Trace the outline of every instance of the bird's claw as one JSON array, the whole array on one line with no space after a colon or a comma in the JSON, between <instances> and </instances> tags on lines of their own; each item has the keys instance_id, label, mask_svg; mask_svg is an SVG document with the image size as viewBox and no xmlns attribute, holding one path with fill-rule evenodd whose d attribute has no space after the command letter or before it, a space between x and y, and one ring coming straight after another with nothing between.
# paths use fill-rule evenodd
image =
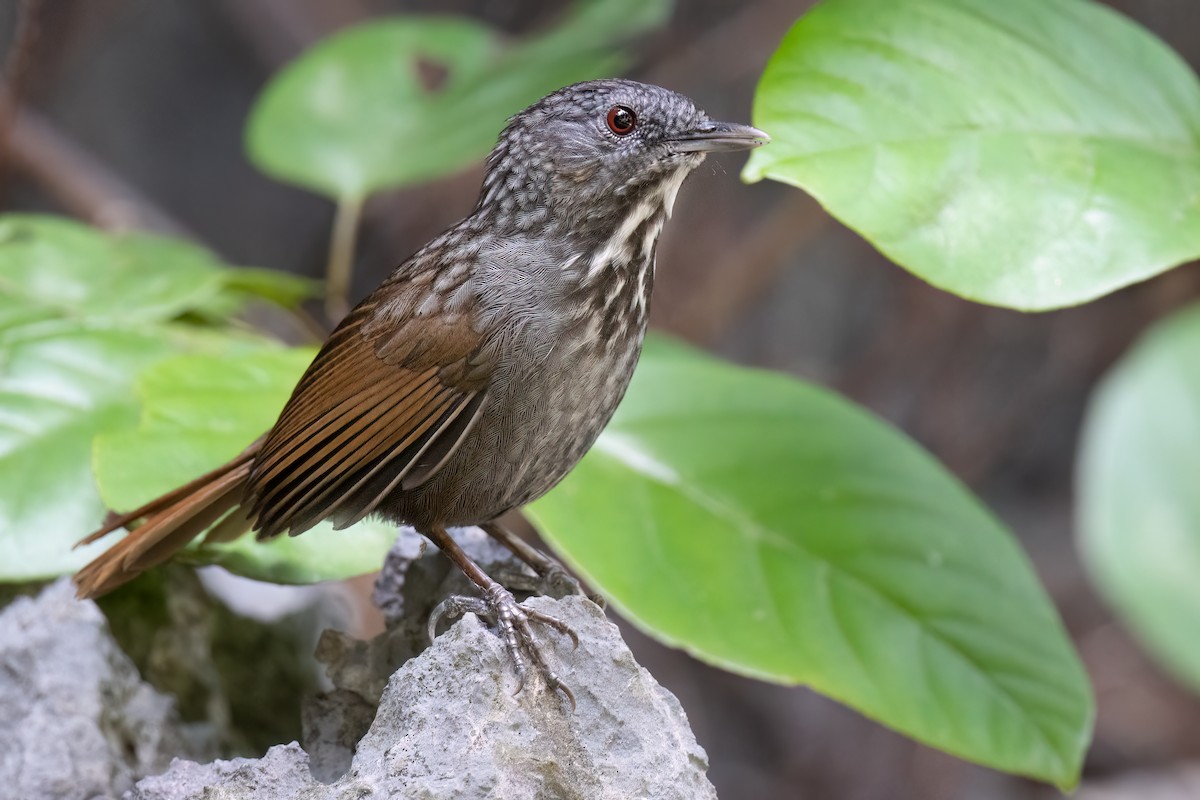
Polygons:
<instances>
[{"instance_id":1,"label":"bird's claw","mask_svg":"<svg viewBox=\"0 0 1200 800\"><path fill-rule=\"evenodd\" d=\"M576 649L579 645L579 638L570 627L560 620L518 603L510 591L497 583L485 590L483 598L455 595L448 597L434 609L430 616L428 627L430 641L434 639L438 622L445 616L458 616L469 612L488 620L496 627L517 672L519 685L513 695L518 694L524 689L528 670L527 663L532 664L551 691L560 691L574 710L576 705L574 694L558 677L550 667L532 633L531 622L541 623L569 637Z\"/></svg>"}]
</instances>

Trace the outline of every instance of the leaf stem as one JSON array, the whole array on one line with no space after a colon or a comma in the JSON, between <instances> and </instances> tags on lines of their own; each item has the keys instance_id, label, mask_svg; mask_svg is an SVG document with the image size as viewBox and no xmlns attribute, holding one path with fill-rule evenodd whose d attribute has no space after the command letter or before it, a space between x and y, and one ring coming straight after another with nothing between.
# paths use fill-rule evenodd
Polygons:
<instances>
[{"instance_id":1,"label":"leaf stem","mask_svg":"<svg viewBox=\"0 0 1200 800\"><path fill-rule=\"evenodd\" d=\"M325 309L331 323L336 324L349 310L349 292L352 273L357 232L363 204L362 197L346 197L339 201L333 222L326 278Z\"/></svg>"}]
</instances>

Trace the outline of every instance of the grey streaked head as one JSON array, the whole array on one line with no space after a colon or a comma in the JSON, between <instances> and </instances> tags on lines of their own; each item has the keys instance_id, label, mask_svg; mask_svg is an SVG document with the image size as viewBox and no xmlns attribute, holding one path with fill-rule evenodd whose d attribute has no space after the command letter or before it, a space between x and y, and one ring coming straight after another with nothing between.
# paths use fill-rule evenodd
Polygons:
<instances>
[{"instance_id":1,"label":"grey streaked head","mask_svg":"<svg viewBox=\"0 0 1200 800\"><path fill-rule=\"evenodd\" d=\"M708 152L753 148L770 140L765 133L749 126L713 121L688 98L660 87L627 80L598 80L575 84L554 92L512 118L490 157L479 205L481 209L494 204L511 213L501 214L524 228L556 217L572 225L586 222L601 226L613 223L629 209L652 197L663 204L668 214L681 180L702 162Z\"/></svg>"}]
</instances>

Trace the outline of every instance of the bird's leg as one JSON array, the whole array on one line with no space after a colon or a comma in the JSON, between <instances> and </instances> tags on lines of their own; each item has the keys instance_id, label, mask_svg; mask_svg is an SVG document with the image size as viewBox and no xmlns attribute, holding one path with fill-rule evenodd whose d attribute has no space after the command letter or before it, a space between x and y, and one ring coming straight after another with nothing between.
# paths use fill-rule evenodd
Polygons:
<instances>
[{"instance_id":1,"label":"bird's leg","mask_svg":"<svg viewBox=\"0 0 1200 800\"><path fill-rule=\"evenodd\" d=\"M496 627L517 670L519 682L515 695L523 689L527 672L527 662L532 664L552 691L561 691L574 709L576 700L569 688L563 684L548 664L532 633L530 622L538 622L570 637L575 647L580 643L576 634L562 621L518 603L510 592L486 574L449 535L442 526L431 526L420 531L444 552L482 592L482 598L455 595L448 598L436 607L430 617L428 630L431 642L435 635L437 623L445 615L456 616L469 612L490 620Z\"/></svg>"},{"instance_id":2,"label":"bird's leg","mask_svg":"<svg viewBox=\"0 0 1200 800\"><path fill-rule=\"evenodd\" d=\"M543 583L543 594L555 594L559 596L574 594L587 597L604 608L604 599L596 595L587 594L577 579L557 560L531 545L496 521L480 525L485 532L512 552L519 559L533 569Z\"/></svg>"}]
</instances>

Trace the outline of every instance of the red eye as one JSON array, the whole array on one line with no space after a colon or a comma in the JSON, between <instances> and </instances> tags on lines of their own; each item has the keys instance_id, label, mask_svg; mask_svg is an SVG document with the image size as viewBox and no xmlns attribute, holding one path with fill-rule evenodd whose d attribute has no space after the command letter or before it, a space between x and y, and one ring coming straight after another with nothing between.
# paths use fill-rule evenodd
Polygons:
<instances>
[{"instance_id":1,"label":"red eye","mask_svg":"<svg viewBox=\"0 0 1200 800\"><path fill-rule=\"evenodd\" d=\"M636 115L633 110L625 106L618 105L611 108L607 114L607 124L610 130L615 134L619 136L623 136L627 135L633 131L636 125Z\"/></svg>"}]
</instances>

